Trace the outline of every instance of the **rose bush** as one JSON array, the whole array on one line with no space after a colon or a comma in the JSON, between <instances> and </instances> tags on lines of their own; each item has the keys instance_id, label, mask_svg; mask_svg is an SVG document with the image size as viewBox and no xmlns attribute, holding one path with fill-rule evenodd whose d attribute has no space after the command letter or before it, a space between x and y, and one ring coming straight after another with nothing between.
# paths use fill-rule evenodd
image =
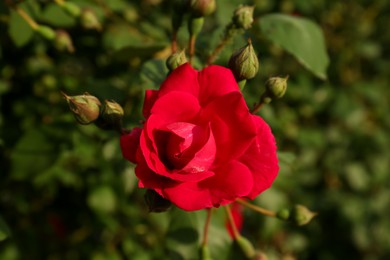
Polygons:
<instances>
[{"instance_id":1,"label":"rose bush","mask_svg":"<svg viewBox=\"0 0 390 260\"><path fill-rule=\"evenodd\" d=\"M140 187L154 190L180 208L189 211L222 206L242 197L252 199L271 186L279 169L274 138L268 125L259 117L250 113L232 73L229 69L219 66L210 66L199 72L195 70L188 64L184 64L173 71L162 84L159 90L147 90L143 110L145 121L143 128L135 128L129 133L121 136L121 147L123 155L127 160L137 164L135 171Z\"/></svg>"}]
</instances>

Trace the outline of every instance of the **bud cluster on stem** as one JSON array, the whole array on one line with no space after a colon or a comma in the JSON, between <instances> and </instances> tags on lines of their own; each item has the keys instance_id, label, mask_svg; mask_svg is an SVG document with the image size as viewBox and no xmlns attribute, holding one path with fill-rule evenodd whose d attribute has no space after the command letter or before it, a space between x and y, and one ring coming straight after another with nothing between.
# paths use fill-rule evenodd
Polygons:
<instances>
[{"instance_id":1,"label":"bud cluster on stem","mask_svg":"<svg viewBox=\"0 0 390 260\"><path fill-rule=\"evenodd\" d=\"M63 93L62 94L67 102L69 107L78 123L83 125L87 125L93 123L100 128L106 130L115 130L121 133L123 132L122 127L122 120L124 113L123 108L119 104L114 101L110 100L104 100L103 105L98 98L87 93L81 95L73 96L69 96Z\"/></svg>"},{"instance_id":2,"label":"bud cluster on stem","mask_svg":"<svg viewBox=\"0 0 390 260\"><path fill-rule=\"evenodd\" d=\"M246 30L250 28L253 22L253 18L254 6L241 5L234 11L231 22L226 26L223 37L221 41L214 50L209 57L206 64L212 64L222 50L233 37L238 34L242 33Z\"/></svg>"}]
</instances>

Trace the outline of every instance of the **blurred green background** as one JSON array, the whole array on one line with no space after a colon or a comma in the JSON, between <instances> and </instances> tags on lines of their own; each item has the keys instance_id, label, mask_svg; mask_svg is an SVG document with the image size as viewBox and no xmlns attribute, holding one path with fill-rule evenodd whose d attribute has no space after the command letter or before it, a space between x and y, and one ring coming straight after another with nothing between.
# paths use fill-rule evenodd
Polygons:
<instances>
[{"instance_id":1,"label":"blurred green background","mask_svg":"<svg viewBox=\"0 0 390 260\"><path fill-rule=\"evenodd\" d=\"M174 209L167 213L149 214L143 200L143 191L138 188L132 165L122 159L117 134L102 131L95 127L77 125L59 91L74 95L88 92L102 99L115 99L126 111L125 125L130 128L140 123L144 90L157 87L164 77L164 61L169 54L170 20L170 1L154 0L133 1L117 0L76 0L71 2L94 11L102 26L102 31L83 29L79 20L66 13L52 1L29 0L18 4L38 22L56 29L63 28L73 38L75 53L61 52L48 40L32 31L24 21L2 1L0 5L0 259L190 259L196 249L204 216L203 212L187 213ZM325 1L283 0L229 1L219 0L217 13L208 19L197 43L200 61L214 48L238 3L256 4L255 21L252 29L236 39L221 53L218 64L225 65L232 51L242 46L250 36L261 63L259 75L248 83L244 92L249 106L256 102L268 76L290 75L288 90L284 98L264 107L259 113L271 126L278 143L281 171L274 185L255 200L256 204L275 210L297 204L305 205L320 214L308 226L300 227L245 210L243 234L272 259L363 259L367 260L390 259L390 116L390 81L390 5L387 0ZM290 54L266 39L260 28L261 17L274 12L309 18L322 28L330 60L327 80L321 80L307 70ZM223 213L217 211L214 222L210 247L215 257L231 242L224 228ZM187 34L184 27L179 34L179 45L185 48Z\"/></svg>"}]
</instances>

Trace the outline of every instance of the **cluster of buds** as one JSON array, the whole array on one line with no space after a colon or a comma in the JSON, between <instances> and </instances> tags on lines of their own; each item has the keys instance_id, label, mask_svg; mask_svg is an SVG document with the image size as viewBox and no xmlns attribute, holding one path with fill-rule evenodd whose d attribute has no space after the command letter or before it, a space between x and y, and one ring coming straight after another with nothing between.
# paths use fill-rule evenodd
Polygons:
<instances>
[{"instance_id":1,"label":"cluster of buds","mask_svg":"<svg viewBox=\"0 0 390 260\"><path fill-rule=\"evenodd\" d=\"M73 96L69 96L63 93L62 93L69 106L69 107L78 123L84 125L95 123L99 128L106 130L116 130L120 132L122 131L122 120L124 113L123 108L119 104L114 101L110 100L106 100L102 103L98 98L87 93L81 95Z\"/></svg>"},{"instance_id":2,"label":"cluster of buds","mask_svg":"<svg viewBox=\"0 0 390 260\"><path fill-rule=\"evenodd\" d=\"M301 226L308 224L318 213L310 211L308 208L302 205L296 205L291 209L283 209L278 211L276 215L277 218L295 223L296 225Z\"/></svg>"}]
</instances>

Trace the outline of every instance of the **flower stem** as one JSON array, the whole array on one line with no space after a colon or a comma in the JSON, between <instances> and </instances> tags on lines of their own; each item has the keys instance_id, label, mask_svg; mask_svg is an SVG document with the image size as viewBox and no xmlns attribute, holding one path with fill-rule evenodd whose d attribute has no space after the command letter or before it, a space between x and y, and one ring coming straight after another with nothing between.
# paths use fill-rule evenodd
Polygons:
<instances>
[{"instance_id":1,"label":"flower stem","mask_svg":"<svg viewBox=\"0 0 390 260\"><path fill-rule=\"evenodd\" d=\"M192 66L192 63L193 57L195 53L195 49L196 35L192 35L190 36L189 45L189 62Z\"/></svg>"},{"instance_id":2,"label":"flower stem","mask_svg":"<svg viewBox=\"0 0 390 260\"><path fill-rule=\"evenodd\" d=\"M227 38L225 37L218 45L213 51L209 57L207 61L207 65L211 65L216 59L219 54L229 41L232 38Z\"/></svg>"},{"instance_id":3,"label":"flower stem","mask_svg":"<svg viewBox=\"0 0 390 260\"><path fill-rule=\"evenodd\" d=\"M26 21L33 30L37 30L39 28L39 24L34 21L24 10L17 6L14 8L17 13Z\"/></svg>"},{"instance_id":4,"label":"flower stem","mask_svg":"<svg viewBox=\"0 0 390 260\"><path fill-rule=\"evenodd\" d=\"M202 246L206 246L208 243L208 236L209 228L211 221L212 213L212 209L207 209L207 214L206 221L204 226L203 239Z\"/></svg>"},{"instance_id":5,"label":"flower stem","mask_svg":"<svg viewBox=\"0 0 390 260\"><path fill-rule=\"evenodd\" d=\"M227 205L224 207L226 212L229 223L232 229L233 237L234 241L235 240L240 237L240 233L239 233L236 225L234 221L233 216L232 214L230 205Z\"/></svg>"},{"instance_id":6,"label":"flower stem","mask_svg":"<svg viewBox=\"0 0 390 260\"><path fill-rule=\"evenodd\" d=\"M176 52L177 50L177 34L178 34L177 30L174 30L172 34L171 49L172 54Z\"/></svg>"},{"instance_id":7,"label":"flower stem","mask_svg":"<svg viewBox=\"0 0 390 260\"><path fill-rule=\"evenodd\" d=\"M251 204L242 199L238 199L235 201L251 209L264 215L272 217L276 217L276 212L262 208L258 206Z\"/></svg>"}]
</instances>

